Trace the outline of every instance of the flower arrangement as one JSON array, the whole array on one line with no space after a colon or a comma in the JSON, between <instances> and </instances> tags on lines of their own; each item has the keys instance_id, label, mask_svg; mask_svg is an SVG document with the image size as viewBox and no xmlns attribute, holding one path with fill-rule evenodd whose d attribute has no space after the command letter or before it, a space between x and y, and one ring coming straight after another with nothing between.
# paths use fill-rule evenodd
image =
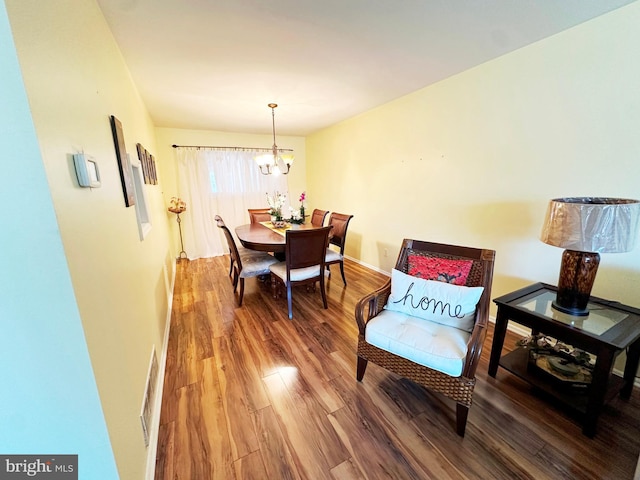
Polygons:
<instances>
[{"instance_id":1,"label":"flower arrangement","mask_svg":"<svg viewBox=\"0 0 640 480\"><path fill-rule=\"evenodd\" d=\"M282 221L282 209L286 201L286 193L275 192L275 194L273 195L266 194L267 198L267 202L270 210L270 215L278 221Z\"/></svg>"},{"instance_id":2,"label":"flower arrangement","mask_svg":"<svg viewBox=\"0 0 640 480\"><path fill-rule=\"evenodd\" d=\"M297 210L290 206L290 212L291 216L289 221L293 224L303 224L305 220L305 209L304 202L306 198L306 193L303 191L299 198L300 206Z\"/></svg>"},{"instance_id":3,"label":"flower arrangement","mask_svg":"<svg viewBox=\"0 0 640 480\"><path fill-rule=\"evenodd\" d=\"M170 206L168 207L168 211L177 214L184 212L186 209L186 202L184 202L181 198L177 197L172 197L170 201Z\"/></svg>"}]
</instances>

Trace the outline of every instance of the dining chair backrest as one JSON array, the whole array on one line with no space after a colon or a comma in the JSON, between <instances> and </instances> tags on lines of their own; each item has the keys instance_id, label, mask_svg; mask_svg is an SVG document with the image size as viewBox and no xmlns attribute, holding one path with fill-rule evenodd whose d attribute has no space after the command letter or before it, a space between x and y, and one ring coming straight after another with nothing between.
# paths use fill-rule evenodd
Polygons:
<instances>
[{"instance_id":1,"label":"dining chair backrest","mask_svg":"<svg viewBox=\"0 0 640 480\"><path fill-rule=\"evenodd\" d=\"M328 236L333 227L327 226L322 228L295 230L287 230L286 235L286 248L285 246L286 257L287 273L289 274L290 270L318 265L321 265L321 273L324 267L324 262L326 250L328 246Z\"/></svg>"},{"instance_id":2,"label":"dining chair backrest","mask_svg":"<svg viewBox=\"0 0 640 480\"><path fill-rule=\"evenodd\" d=\"M242 264L238 249L234 239L231 233L222 218L218 214L214 218L218 227L223 230L228 246L230 252L232 267L234 262L238 264L238 269L242 271Z\"/></svg>"},{"instance_id":3,"label":"dining chair backrest","mask_svg":"<svg viewBox=\"0 0 640 480\"><path fill-rule=\"evenodd\" d=\"M330 239L330 243L339 247L341 256L344 254L344 247L346 242L346 238L348 225L353 216L354 215L349 215L332 212L330 216L328 225L334 226L333 227L332 235Z\"/></svg>"},{"instance_id":4,"label":"dining chair backrest","mask_svg":"<svg viewBox=\"0 0 640 480\"><path fill-rule=\"evenodd\" d=\"M229 275L232 276L232 280L234 295L239 285L238 306L242 306L244 291L244 284L245 278L264 276L270 273L269 266L279 261L277 259L265 252L254 251L243 247L238 249L233 236L220 216L216 215L214 218L219 228L223 230L230 252L230 268Z\"/></svg>"},{"instance_id":5,"label":"dining chair backrest","mask_svg":"<svg viewBox=\"0 0 640 480\"><path fill-rule=\"evenodd\" d=\"M293 319L292 289L293 285L315 285L319 281L324 309L328 308L325 286L325 254L328 247L328 238L331 226L317 228L286 231L286 243L285 247L286 261L270 265L273 293L276 298L277 284L283 283L287 291L288 319Z\"/></svg>"},{"instance_id":6,"label":"dining chair backrest","mask_svg":"<svg viewBox=\"0 0 640 480\"><path fill-rule=\"evenodd\" d=\"M317 209L314 209L312 213L311 220L311 224L314 226L318 227L322 227L324 223L326 217L328 213L328 211L321 210Z\"/></svg>"},{"instance_id":7,"label":"dining chair backrest","mask_svg":"<svg viewBox=\"0 0 640 480\"><path fill-rule=\"evenodd\" d=\"M257 223L271 220L270 209L268 208L261 208L259 209L248 209L250 219L250 223Z\"/></svg>"}]
</instances>

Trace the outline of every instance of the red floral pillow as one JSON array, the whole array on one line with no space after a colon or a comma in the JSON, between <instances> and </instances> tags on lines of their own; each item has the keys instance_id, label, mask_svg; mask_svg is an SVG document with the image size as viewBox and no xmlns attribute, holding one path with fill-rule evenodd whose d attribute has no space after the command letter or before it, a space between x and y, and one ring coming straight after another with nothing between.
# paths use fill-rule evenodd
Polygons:
<instances>
[{"instance_id":1,"label":"red floral pillow","mask_svg":"<svg viewBox=\"0 0 640 480\"><path fill-rule=\"evenodd\" d=\"M460 285L465 285L473 262L472 260L458 260L427 257L416 255L408 255L408 269L407 273L412 276L428 280L440 281L451 284Z\"/></svg>"}]
</instances>

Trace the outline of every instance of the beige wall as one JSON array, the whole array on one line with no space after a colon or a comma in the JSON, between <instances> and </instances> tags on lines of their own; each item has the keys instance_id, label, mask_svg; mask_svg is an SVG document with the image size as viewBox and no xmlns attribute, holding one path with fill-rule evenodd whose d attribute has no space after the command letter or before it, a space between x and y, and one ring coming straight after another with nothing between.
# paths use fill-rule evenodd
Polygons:
<instances>
[{"instance_id":1,"label":"beige wall","mask_svg":"<svg viewBox=\"0 0 640 480\"><path fill-rule=\"evenodd\" d=\"M117 469L91 364L66 258L60 236L50 192L4 3L0 1L0 149L0 206L0 223L3 227L0 236L0 250L4 253L0 277L0 389L0 453L41 454L45 452L64 452L77 454L81 465L89 465L104 478L117 478Z\"/></svg>"},{"instance_id":2,"label":"beige wall","mask_svg":"<svg viewBox=\"0 0 640 480\"><path fill-rule=\"evenodd\" d=\"M6 0L7 8L65 252L112 445L121 479L138 479L144 476L146 456L139 416L151 350L154 344L160 356L167 315L167 286L171 265L167 220L161 185L145 187L153 226L145 241L139 241L135 207L125 207L108 115L114 115L122 122L127 151L136 158L136 143L142 143L161 163L165 160L156 152L154 128L98 6L94 1L80 0L45 2L34 0ZM96 189L78 188L70 155L83 150L98 160L103 186Z\"/></svg>"},{"instance_id":3,"label":"beige wall","mask_svg":"<svg viewBox=\"0 0 640 480\"><path fill-rule=\"evenodd\" d=\"M408 237L494 248L498 251L493 297L535 281L556 282L561 251L537 240L549 197L596 194L640 198L639 187L640 61L635 48L640 44L640 4L634 4L419 91L306 138L278 137L278 145L296 149L296 163L288 179L290 192L308 190L309 206L356 214L350 226L347 255L389 272L402 238ZM146 456L138 416L151 345L160 349L166 318L166 287L176 247L170 248L167 202L176 192L173 143L270 147L271 137L154 128L96 3L85 0L46 2L34 0L6 0L45 168L111 441L121 478L141 478ZM123 124L127 150L133 155L138 141L157 157L161 184L146 187L154 227L142 243L138 238L135 210L124 206L108 118L113 113ZM640 248L629 254L604 255L593 293L639 306L635 287L640 279ZM69 155L80 150L97 157L104 185L94 190L78 188Z\"/></svg>"},{"instance_id":4,"label":"beige wall","mask_svg":"<svg viewBox=\"0 0 640 480\"><path fill-rule=\"evenodd\" d=\"M640 198L640 87L640 57L636 51L640 42L640 3L636 3L423 89L307 137L307 181L310 196L329 209L353 214L346 254L389 272L403 237L489 248L497 250L493 297L538 281L557 284L561 250L538 241L548 199L564 196L612 196ZM636 286L640 283L640 247L627 254L603 254L593 293L640 307Z\"/></svg>"}]
</instances>

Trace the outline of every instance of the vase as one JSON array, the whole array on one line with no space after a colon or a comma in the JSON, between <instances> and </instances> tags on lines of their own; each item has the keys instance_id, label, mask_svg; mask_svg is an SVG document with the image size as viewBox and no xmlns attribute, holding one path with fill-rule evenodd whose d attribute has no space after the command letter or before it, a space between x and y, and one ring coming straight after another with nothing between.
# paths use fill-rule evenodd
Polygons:
<instances>
[{"instance_id":1,"label":"vase","mask_svg":"<svg viewBox=\"0 0 640 480\"><path fill-rule=\"evenodd\" d=\"M300 229L300 224L295 223L291 223L291 229L294 230Z\"/></svg>"}]
</instances>

